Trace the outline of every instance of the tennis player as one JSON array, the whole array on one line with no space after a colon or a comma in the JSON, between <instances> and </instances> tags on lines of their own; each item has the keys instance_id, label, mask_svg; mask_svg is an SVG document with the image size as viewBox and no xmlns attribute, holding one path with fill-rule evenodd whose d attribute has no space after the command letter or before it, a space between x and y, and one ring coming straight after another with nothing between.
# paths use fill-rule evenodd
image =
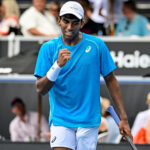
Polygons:
<instances>
[{"instance_id":1,"label":"tennis player","mask_svg":"<svg viewBox=\"0 0 150 150\"><path fill-rule=\"evenodd\" d=\"M94 36L89 35L79 32L83 25L84 11L81 5L77 2L73 1L65 2L60 11L59 17L59 23L61 27L62 33L59 37L51 40L43 44L40 50L37 61L34 75L38 78L36 82L38 92L44 94L49 92L50 112L49 122L51 131L51 139L50 143L53 150L96 150L98 131L101 119L100 112L100 103L99 99L100 95L100 74L104 77L106 84L115 103L119 111L121 120L120 127L120 132L123 133L123 131L132 138L129 127L126 113L125 112L123 104L119 86L113 72L116 68L116 67L107 47L101 39Z\"/></svg>"}]
</instances>

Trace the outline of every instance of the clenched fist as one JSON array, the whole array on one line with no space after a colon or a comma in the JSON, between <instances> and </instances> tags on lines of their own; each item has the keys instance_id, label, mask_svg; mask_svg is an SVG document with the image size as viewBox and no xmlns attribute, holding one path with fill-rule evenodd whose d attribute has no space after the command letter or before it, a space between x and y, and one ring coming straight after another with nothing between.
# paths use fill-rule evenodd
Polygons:
<instances>
[{"instance_id":1,"label":"clenched fist","mask_svg":"<svg viewBox=\"0 0 150 150\"><path fill-rule=\"evenodd\" d=\"M63 49L59 51L58 59L57 60L57 64L61 67L63 67L70 58L71 56L70 57L71 52L67 49Z\"/></svg>"}]
</instances>

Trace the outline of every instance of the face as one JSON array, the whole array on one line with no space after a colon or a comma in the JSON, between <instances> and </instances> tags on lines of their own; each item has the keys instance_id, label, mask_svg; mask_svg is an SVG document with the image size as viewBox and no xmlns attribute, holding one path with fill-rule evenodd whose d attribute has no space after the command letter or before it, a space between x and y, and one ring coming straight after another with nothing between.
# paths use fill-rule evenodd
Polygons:
<instances>
[{"instance_id":1,"label":"face","mask_svg":"<svg viewBox=\"0 0 150 150\"><path fill-rule=\"evenodd\" d=\"M0 19L2 19L5 15L5 8L2 4L0 7Z\"/></svg>"},{"instance_id":2,"label":"face","mask_svg":"<svg viewBox=\"0 0 150 150\"><path fill-rule=\"evenodd\" d=\"M69 41L75 39L79 34L79 32L83 25L83 22L75 17L70 19L71 18L68 18L64 16L63 15L60 19L59 17L59 21L58 21L61 27L62 32L64 40L68 40Z\"/></svg>"},{"instance_id":3,"label":"face","mask_svg":"<svg viewBox=\"0 0 150 150\"><path fill-rule=\"evenodd\" d=\"M58 5L56 4L52 4L49 9L50 14L51 14L57 18L59 15L59 11L60 9Z\"/></svg>"},{"instance_id":4,"label":"face","mask_svg":"<svg viewBox=\"0 0 150 150\"><path fill-rule=\"evenodd\" d=\"M12 112L17 116L22 116L24 114L25 110L24 106L20 104L16 104L16 105L12 107Z\"/></svg>"},{"instance_id":5,"label":"face","mask_svg":"<svg viewBox=\"0 0 150 150\"><path fill-rule=\"evenodd\" d=\"M43 12L46 6L46 0L33 0L33 5L38 11Z\"/></svg>"},{"instance_id":6,"label":"face","mask_svg":"<svg viewBox=\"0 0 150 150\"><path fill-rule=\"evenodd\" d=\"M124 5L123 4L123 9L122 10L124 15L126 16L130 15L130 11L131 12L129 8L128 8Z\"/></svg>"}]
</instances>

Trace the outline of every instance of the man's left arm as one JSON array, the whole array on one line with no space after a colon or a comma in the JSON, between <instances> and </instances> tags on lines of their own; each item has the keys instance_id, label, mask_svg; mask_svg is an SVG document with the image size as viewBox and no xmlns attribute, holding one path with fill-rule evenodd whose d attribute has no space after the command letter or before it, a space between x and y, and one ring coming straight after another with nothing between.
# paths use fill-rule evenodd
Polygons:
<instances>
[{"instance_id":1,"label":"man's left arm","mask_svg":"<svg viewBox=\"0 0 150 150\"><path fill-rule=\"evenodd\" d=\"M133 139L132 135L131 134L130 128L128 122L127 115L124 108L123 101L121 94L120 88L117 80L115 77L114 73L112 71L111 73L104 77L107 87L112 98L115 103L115 105L116 105L119 112L119 114L121 121L119 125L121 135L122 134L124 134L124 131L126 135L130 136L131 139Z\"/></svg>"}]
</instances>

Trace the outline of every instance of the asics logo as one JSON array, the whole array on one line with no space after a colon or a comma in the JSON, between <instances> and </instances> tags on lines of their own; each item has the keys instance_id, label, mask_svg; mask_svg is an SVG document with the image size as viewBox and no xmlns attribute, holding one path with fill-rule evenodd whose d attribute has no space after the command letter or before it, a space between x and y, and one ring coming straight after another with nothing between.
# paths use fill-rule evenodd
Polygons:
<instances>
[{"instance_id":1,"label":"asics logo","mask_svg":"<svg viewBox=\"0 0 150 150\"><path fill-rule=\"evenodd\" d=\"M85 51L86 53L90 52L91 48L91 46L88 46Z\"/></svg>"},{"instance_id":2,"label":"asics logo","mask_svg":"<svg viewBox=\"0 0 150 150\"><path fill-rule=\"evenodd\" d=\"M56 136L54 136L51 142L52 143L54 143L56 139Z\"/></svg>"}]
</instances>

